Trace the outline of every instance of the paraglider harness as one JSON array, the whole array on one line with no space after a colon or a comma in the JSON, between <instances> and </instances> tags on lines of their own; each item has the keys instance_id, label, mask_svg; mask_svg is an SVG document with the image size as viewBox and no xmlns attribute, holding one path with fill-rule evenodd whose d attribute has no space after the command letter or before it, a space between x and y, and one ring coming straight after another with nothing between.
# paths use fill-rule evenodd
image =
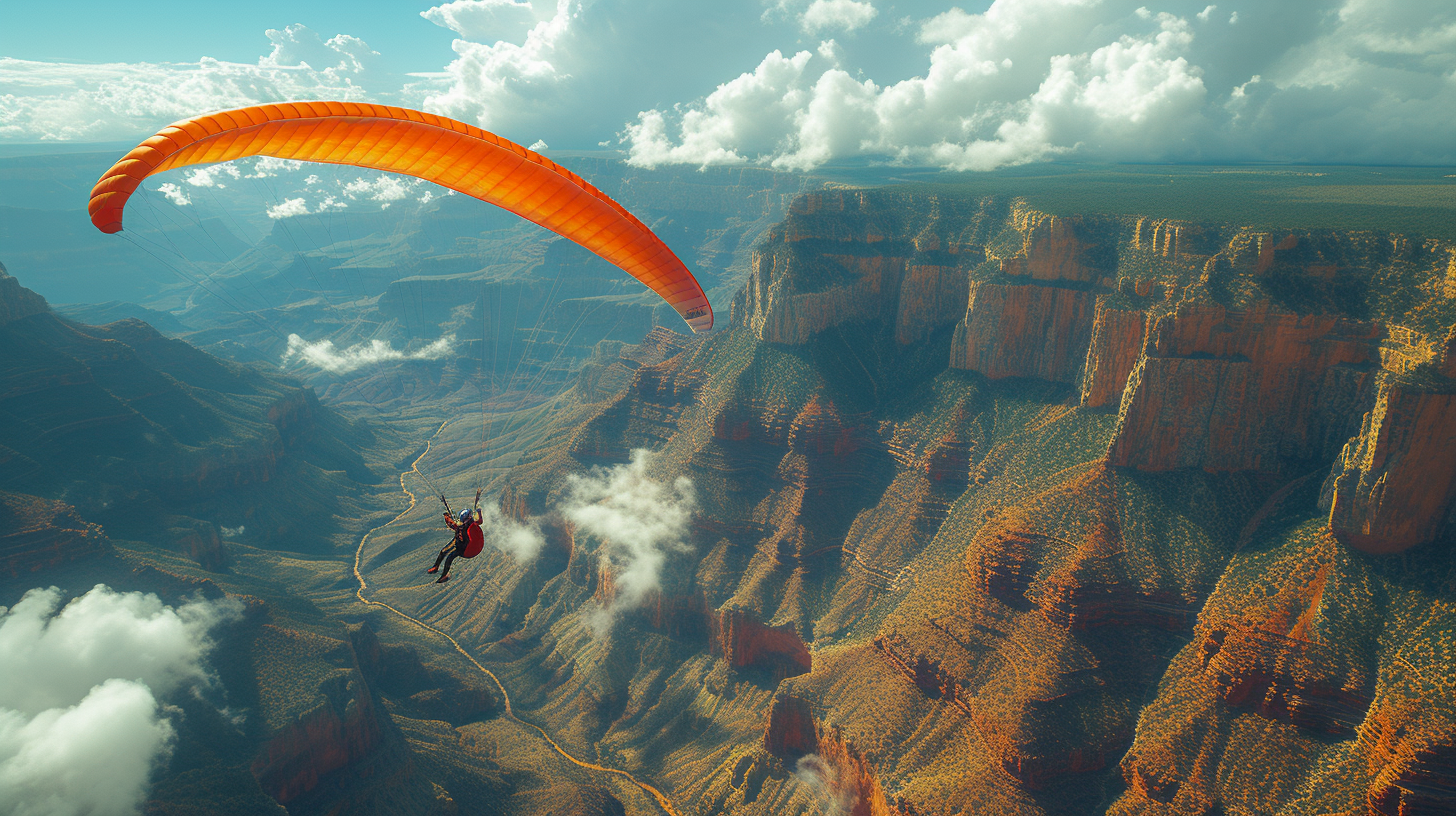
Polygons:
<instances>
[{"instance_id":1,"label":"paraglider harness","mask_svg":"<svg viewBox=\"0 0 1456 816\"><path fill-rule=\"evenodd\" d=\"M440 493L439 498L444 506L444 516L446 523L455 533L451 542L441 549L434 565L427 572L434 573L444 560L443 572L436 583L442 583L448 580L451 565L456 557L472 558L479 554L483 548L483 532L481 528L482 515L479 506L481 491L477 489L473 510L462 511L461 516L468 516L468 520L457 520L444 495Z\"/></svg>"}]
</instances>

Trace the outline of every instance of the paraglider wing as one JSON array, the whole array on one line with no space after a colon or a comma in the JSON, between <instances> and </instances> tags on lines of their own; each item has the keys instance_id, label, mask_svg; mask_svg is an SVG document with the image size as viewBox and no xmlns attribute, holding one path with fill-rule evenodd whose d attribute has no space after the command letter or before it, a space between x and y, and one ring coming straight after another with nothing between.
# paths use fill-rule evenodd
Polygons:
<instances>
[{"instance_id":1,"label":"paraglider wing","mask_svg":"<svg viewBox=\"0 0 1456 816\"><path fill-rule=\"evenodd\" d=\"M464 551L461 557L468 558L472 558L479 554L483 549L484 543L483 533L479 525L471 525L467 534L467 543Z\"/></svg>"},{"instance_id":2,"label":"paraglider wing","mask_svg":"<svg viewBox=\"0 0 1456 816\"><path fill-rule=\"evenodd\" d=\"M676 255L643 223L595 187L549 159L481 129L448 118L392 106L330 101L270 104L208 114L177 122L141 143L106 172L92 190L89 209L93 223L106 234L121 231L124 205L144 178L164 170L258 156L365 167L418 177L504 208L585 247L643 282L676 310L696 333L712 328L713 313L700 285Z\"/></svg>"}]
</instances>

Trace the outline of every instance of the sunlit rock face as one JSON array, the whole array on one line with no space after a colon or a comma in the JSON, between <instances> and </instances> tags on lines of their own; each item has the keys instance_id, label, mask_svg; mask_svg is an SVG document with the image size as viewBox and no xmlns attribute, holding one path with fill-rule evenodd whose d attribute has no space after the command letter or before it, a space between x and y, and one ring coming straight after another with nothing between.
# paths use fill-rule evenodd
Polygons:
<instances>
[{"instance_id":1,"label":"sunlit rock face","mask_svg":"<svg viewBox=\"0 0 1456 816\"><path fill-rule=\"evenodd\" d=\"M1085 364L1080 396L1082 405L1089 408L1118 407L1128 379L1142 354L1146 332L1147 314L1142 311L1109 307L1099 300L1096 311Z\"/></svg>"},{"instance_id":2,"label":"sunlit rock face","mask_svg":"<svg viewBox=\"0 0 1456 816\"><path fill-rule=\"evenodd\" d=\"M1081 369L1092 329L1097 289L1104 289L1115 274L1115 259L1108 230L1082 220L1058 218L1018 208L1011 212L1011 222L1023 236L1020 253L999 260L1001 281L979 281L972 285L965 315L952 344L951 367L978 371L991 378L1028 377L1071 383Z\"/></svg>"},{"instance_id":3,"label":"sunlit rock face","mask_svg":"<svg viewBox=\"0 0 1456 816\"><path fill-rule=\"evenodd\" d=\"M1247 312L1231 312L1218 305L1187 306L1155 319L1144 357L1132 371L1123 400L1120 427L1108 454L1112 464L1158 471L1192 466L1211 471L1278 470L1280 460L1325 458L1355 430L1350 420L1368 397L1379 360L1377 325L1334 318L1277 313L1268 304Z\"/></svg>"},{"instance_id":4,"label":"sunlit rock face","mask_svg":"<svg viewBox=\"0 0 1456 816\"><path fill-rule=\"evenodd\" d=\"M1363 551L1379 554L1395 553L1436 540L1456 503L1456 390L1435 393L1398 382L1382 383L1373 408L1366 414L1359 435L1350 440L1335 463L1326 486L1329 523L1337 536Z\"/></svg>"}]
</instances>

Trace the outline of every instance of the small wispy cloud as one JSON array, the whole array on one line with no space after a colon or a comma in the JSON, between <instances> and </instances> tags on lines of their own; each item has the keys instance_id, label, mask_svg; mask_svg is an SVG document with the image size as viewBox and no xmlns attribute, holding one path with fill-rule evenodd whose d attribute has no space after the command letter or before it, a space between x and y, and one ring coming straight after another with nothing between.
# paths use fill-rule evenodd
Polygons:
<instances>
[{"instance_id":1,"label":"small wispy cloud","mask_svg":"<svg viewBox=\"0 0 1456 816\"><path fill-rule=\"evenodd\" d=\"M225 188L227 184L221 179L225 178L238 179L242 178L242 172L232 161L218 164L190 169L184 179L189 186L208 188L212 187Z\"/></svg>"},{"instance_id":2,"label":"small wispy cloud","mask_svg":"<svg viewBox=\"0 0 1456 816\"><path fill-rule=\"evenodd\" d=\"M605 633L618 613L640 606L649 591L660 588L662 569L670 552L688 552L686 539L696 502L692 481L682 476L668 484L649 477L654 454L644 448L632 451L630 462L607 469L595 469L587 475L569 475L567 498L562 507L563 515L581 530L602 540L601 557L613 576L615 594L606 607L588 612L588 621L599 635Z\"/></svg>"},{"instance_id":3,"label":"small wispy cloud","mask_svg":"<svg viewBox=\"0 0 1456 816\"><path fill-rule=\"evenodd\" d=\"M162 195L175 205L180 207L191 205L191 198L183 189L176 184L171 182L167 182L160 185L157 189Z\"/></svg>"},{"instance_id":4,"label":"small wispy cloud","mask_svg":"<svg viewBox=\"0 0 1456 816\"><path fill-rule=\"evenodd\" d=\"M269 219L279 220L307 214L309 210L304 197L286 199L274 206L267 208L266 213Z\"/></svg>"},{"instance_id":5,"label":"small wispy cloud","mask_svg":"<svg viewBox=\"0 0 1456 816\"><path fill-rule=\"evenodd\" d=\"M416 180L406 180L392 175L381 175L371 179L361 177L345 185L342 191L351 199L365 199L380 202L383 208L387 208L390 203L409 197L413 189L423 182Z\"/></svg>"},{"instance_id":6,"label":"small wispy cloud","mask_svg":"<svg viewBox=\"0 0 1456 816\"><path fill-rule=\"evenodd\" d=\"M840 785L838 775L833 767L817 754L809 754L802 757L797 761L794 774L799 781L809 787L823 804L825 816L842 816L849 813L856 803L857 796L852 790Z\"/></svg>"},{"instance_id":7,"label":"small wispy cloud","mask_svg":"<svg viewBox=\"0 0 1456 816\"><path fill-rule=\"evenodd\" d=\"M531 561L538 555L544 544L544 539L538 523L534 520L521 523L502 514L496 504L492 503L481 507L481 526L486 542L495 548L512 556L517 562L524 563Z\"/></svg>"},{"instance_id":8,"label":"small wispy cloud","mask_svg":"<svg viewBox=\"0 0 1456 816\"><path fill-rule=\"evenodd\" d=\"M285 172L297 171L304 166L304 162L296 160L280 159L268 156L257 157L253 165L252 170L242 177L253 179L260 179L276 177Z\"/></svg>"},{"instance_id":9,"label":"small wispy cloud","mask_svg":"<svg viewBox=\"0 0 1456 816\"><path fill-rule=\"evenodd\" d=\"M456 340L455 335L448 334L421 348L411 352L402 351L394 348L387 342L377 339L351 346L341 351L337 349L331 339L310 343L297 334L289 334L287 350L283 354L281 363L285 365L295 360L335 374L348 373L364 367L386 362L406 360L430 360L443 358L453 352Z\"/></svg>"}]
</instances>

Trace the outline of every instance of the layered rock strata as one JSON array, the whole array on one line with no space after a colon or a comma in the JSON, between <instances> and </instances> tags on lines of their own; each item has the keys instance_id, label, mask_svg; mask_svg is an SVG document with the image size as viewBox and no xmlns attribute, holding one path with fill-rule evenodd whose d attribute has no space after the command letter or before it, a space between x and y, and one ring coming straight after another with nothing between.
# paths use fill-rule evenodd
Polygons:
<instances>
[{"instance_id":1,"label":"layered rock strata","mask_svg":"<svg viewBox=\"0 0 1456 816\"><path fill-rule=\"evenodd\" d=\"M1349 441L1335 464L1326 486L1325 506L1329 509L1329 526L1342 540L1363 551L1378 554L1391 554L1434 540L1445 527L1456 504L1456 389L1447 388L1437 392L1390 378L1381 384L1373 409L1365 415L1359 435Z\"/></svg>"},{"instance_id":2,"label":"layered rock strata","mask_svg":"<svg viewBox=\"0 0 1456 816\"><path fill-rule=\"evenodd\" d=\"M84 521L71 506L31 496L0 491L0 578L16 578L42 572L112 552L112 546L100 526Z\"/></svg>"},{"instance_id":3,"label":"layered rock strata","mask_svg":"<svg viewBox=\"0 0 1456 816\"><path fill-rule=\"evenodd\" d=\"M966 269L984 259L978 233L989 212L985 207L962 220L934 204L918 213L883 207L877 196L858 191L828 191L805 195L794 202L785 221L766 235L763 247L755 252L747 285L733 309L760 339L773 343L802 344L821 331L848 323L879 320L891 328L896 342L905 345L923 340L938 328L952 323L964 311L968 282ZM901 237L908 233L916 236L912 241Z\"/></svg>"},{"instance_id":4,"label":"layered rock strata","mask_svg":"<svg viewBox=\"0 0 1456 816\"><path fill-rule=\"evenodd\" d=\"M1352 421L1368 397L1378 363L1379 326L1337 318L1280 313L1265 305L1246 312L1235 312L1214 304L1186 305L1153 321L1145 355L1132 372L1123 399L1118 430L1107 453L1111 464L1153 471L1192 467L1210 471L1278 471L1285 459L1318 459L1330 455L1353 433Z\"/></svg>"},{"instance_id":5,"label":"layered rock strata","mask_svg":"<svg viewBox=\"0 0 1456 816\"><path fill-rule=\"evenodd\" d=\"M1107 307L1100 298L1096 310L1085 362L1080 397L1082 406L1090 408L1119 405L1129 377L1141 356L1146 332L1147 314L1142 311Z\"/></svg>"},{"instance_id":6,"label":"layered rock strata","mask_svg":"<svg viewBox=\"0 0 1456 816\"><path fill-rule=\"evenodd\" d=\"M1036 284L1009 285L978 281L972 286L965 318L957 327L951 348L950 367L978 371L993 379L1012 377L1030 377L1059 382L1072 382L1080 367L1077 350L1087 348L1095 296L1089 291Z\"/></svg>"},{"instance_id":7,"label":"layered rock strata","mask_svg":"<svg viewBox=\"0 0 1456 816\"><path fill-rule=\"evenodd\" d=\"M979 371L990 378L1029 377L1071 384L1082 367L1091 336L1096 299L1095 288L1108 284L1115 276L1116 257L1105 238L1105 230L1096 230L1080 219L1064 219L1017 208L1011 220L1023 237L1019 253L1000 260L1001 281L976 281L971 285L966 311L952 342L950 367Z\"/></svg>"}]
</instances>

